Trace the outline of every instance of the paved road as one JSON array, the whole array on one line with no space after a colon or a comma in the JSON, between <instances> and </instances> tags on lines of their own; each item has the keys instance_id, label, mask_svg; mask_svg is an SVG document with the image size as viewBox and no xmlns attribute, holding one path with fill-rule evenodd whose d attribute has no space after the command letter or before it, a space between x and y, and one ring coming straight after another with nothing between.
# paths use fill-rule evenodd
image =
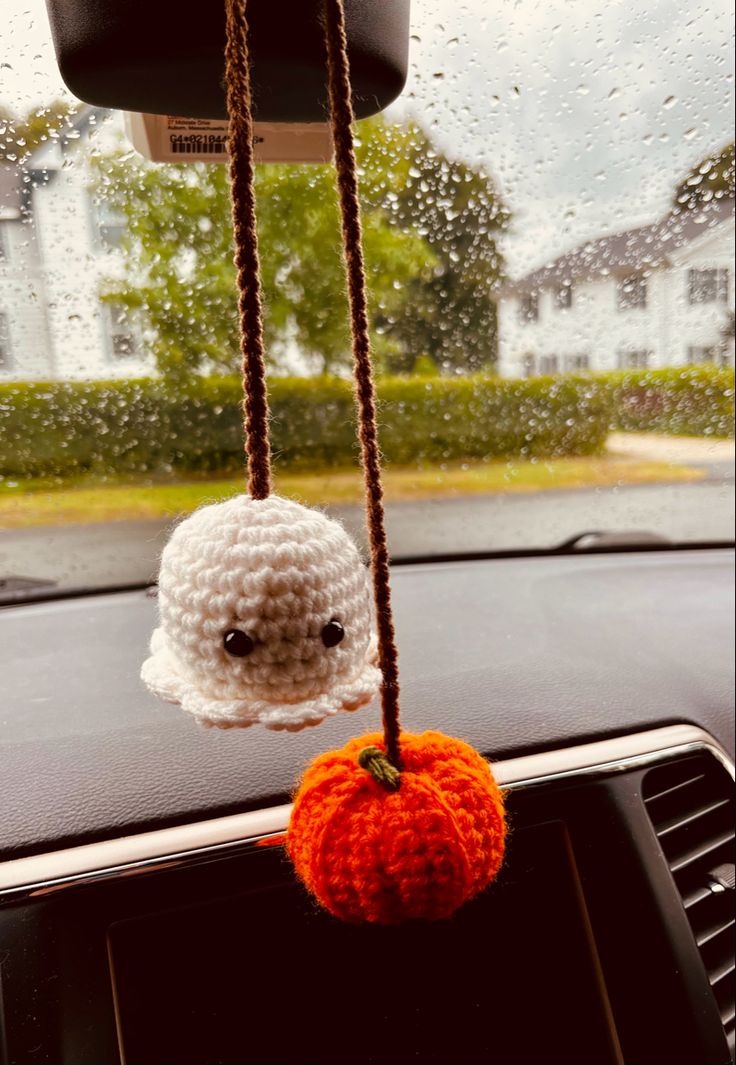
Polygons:
<instances>
[{"instance_id":1,"label":"paved road","mask_svg":"<svg viewBox=\"0 0 736 1065\"><path fill-rule=\"evenodd\" d=\"M542 492L534 495L491 495L394 504L388 510L389 536L393 555L426 555L552 545L587 530L643 531L662 535L678 541L734 539L734 486L732 469L718 463L719 478L696 483L665 484ZM132 583L146 581L156 573L158 556L166 539L167 523L157 520L87 525L48 527L0 532L0 575L8 574L51 578L66 586ZM362 511L355 507L337 507L330 511L342 519L359 540L363 538Z\"/></svg>"}]
</instances>

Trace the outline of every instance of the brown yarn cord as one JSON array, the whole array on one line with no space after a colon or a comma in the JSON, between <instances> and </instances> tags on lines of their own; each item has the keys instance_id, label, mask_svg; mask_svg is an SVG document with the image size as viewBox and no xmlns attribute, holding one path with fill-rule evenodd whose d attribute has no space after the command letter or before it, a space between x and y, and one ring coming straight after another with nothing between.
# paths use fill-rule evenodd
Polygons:
<instances>
[{"instance_id":1,"label":"brown yarn cord","mask_svg":"<svg viewBox=\"0 0 736 1065\"><path fill-rule=\"evenodd\" d=\"M229 121L228 139L233 227L237 280L243 386L243 409L246 435L245 443L248 471L248 491L253 499L265 499L271 492L271 458L269 434L269 415L255 202L253 136L249 60L245 0L226 0L225 86Z\"/></svg>"},{"instance_id":2,"label":"brown yarn cord","mask_svg":"<svg viewBox=\"0 0 736 1065\"><path fill-rule=\"evenodd\" d=\"M372 367L357 172L352 129L353 117L343 0L325 0L325 33L328 61L329 94L350 313L356 401L366 497L366 508L377 625L379 663L382 674L382 708L386 756L396 769L401 769L400 744L398 660L392 613L388 547L385 527L375 392ZM271 491L269 422L254 190L253 134L245 0L226 0L226 84L228 115L231 189L243 364L244 408L250 494L253 498L264 499Z\"/></svg>"},{"instance_id":3,"label":"brown yarn cord","mask_svg":"<svg viewBox=\"0 0 736 1065\"><path fill-rule=\"evenodd\" d=\"M387 757L396 768L401 769L400 742L398 656L392 613L388 549L384 515L380 452L378 442L375 389L372 368L357 170L352 129L353 115L343 0L325 0L325 17L329 94L350 313L355 387L362 461L365 483L366 505L377 624L379 663L383 675L382 694L383 731Z\"/></svg>"}]
</instances>

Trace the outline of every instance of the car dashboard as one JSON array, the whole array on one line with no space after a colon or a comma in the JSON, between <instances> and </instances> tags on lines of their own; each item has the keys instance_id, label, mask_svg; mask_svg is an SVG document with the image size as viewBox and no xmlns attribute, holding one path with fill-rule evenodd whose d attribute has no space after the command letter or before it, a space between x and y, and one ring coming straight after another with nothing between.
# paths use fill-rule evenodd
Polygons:
<instances>
[{"instance_id":1,"label":"car dashboard","mask_svg":"<svg viewBox=\"0 0 736 1065\"><path fill-rule=\"evenodd\" d=\"M318 909L295 882L282 845L292 788L309 758L377 725L376 706L297 734L200 729L177 708L155 702L142 688L137 675L156 616L155 593L145 588L14 605L0 612L6 661L0 772L3 815L0 836L0 1062L125 1063L281 1062L724 1063L734 1059L733 860L733 556L722 549L654 550L415 563L394 566L393 581L403 681L402 712L406 729L438 728L468 741L490 759L507 796L511 832L506 861L498 882L449 921L385 928L342 925Z\"/></svg>"}]
</instances>

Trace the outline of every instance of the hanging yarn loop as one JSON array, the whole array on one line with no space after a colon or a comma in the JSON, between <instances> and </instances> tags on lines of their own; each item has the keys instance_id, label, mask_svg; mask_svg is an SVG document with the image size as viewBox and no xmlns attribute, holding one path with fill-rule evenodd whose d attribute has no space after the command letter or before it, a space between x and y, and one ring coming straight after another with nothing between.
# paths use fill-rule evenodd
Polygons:
<instances>
[{"instance_id":1,"label":"hanging yarn loop","mask_svg":"<svg viewBox=\"0 0 736 1065\"><path fill-rule=\"evenodd\" d=\"M249 495L254 499L266 499L272 488L268 397L266 379L265 351L254 181L255 177L251 85L245 0L226 0L225 87L229 119L228 140L233 231L235 250L243 389L243 407Z\"/></svg>"},{"instance_id":2,"label":"hanging yarn loop","mask_svg":"<svg viewBox=\"0 0 736 1065\"><path fill-rule=\"evenodd\" d=\"M325 0L324 16L328 71L329 99L350 314L355 392L362 463L378 646L378 663L382 676L381 697L385 755L395 770L401 770L398 657L392 612L389 568L390 564L385 521L370 336L357 171L352 127L353 116L343 0ZM252 105L245 0L226 0L226 56L225 75L229 125L230 178L241 341L249 495L258 500L268 496L271 489L271 462L269 438L269 418L255 204Z\"/></svg>"}]
</instances>

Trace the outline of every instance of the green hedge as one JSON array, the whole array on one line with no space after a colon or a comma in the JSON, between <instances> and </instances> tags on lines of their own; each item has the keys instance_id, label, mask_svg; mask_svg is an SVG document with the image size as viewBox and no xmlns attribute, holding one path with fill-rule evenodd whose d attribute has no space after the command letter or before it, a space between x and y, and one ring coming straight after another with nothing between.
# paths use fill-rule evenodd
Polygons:
<instances>
[{"instance_id":1,"label":"green hedge","mask_svg":"<svg viewBox=\"0 0 736 1065\"><path fill-rule=\"evenodd\" d=\"M379 383L381 442L387 462L405 464L521 456L546 457L593 454L602 449L609 429L721 436L734 435L734 371L710 366L672 369L509 381L479 376L460 378L382 378ZM186 389L173 390L155 379L108 382L7 383L0 386L0 475L5 477L74 476L88 471L100 474L158 474L174 471L238 470L243 458L239 380L215 377L195 380ZM343 466L357 461L351 383L335 378L275 378L271 381L272 441L277 463L292 468Z\"/></svg>"},{"instance_id":2,"label":"green hedge","mask_svg":"<svg viewBox=\"0 0 736 1065\"><path fill-rule=\"evenodd\" d=\"M159 473L174 470L236 470L242 461L240 386L235 378L210 378L194 380L185 390L172 390L156 379L104 382L0 384L0 474L6 477L73 476L83 473ZM386 461L401 464L524 455L542 457L591 454L603 448L612 414L609 389L588 377L539 378L529 381L509 381L477 376L462 378L383 378L379 384L381 442ZM272 441L277 463L293 468L341 466L357 461L351 383L335 378L275 378L271 381Z\"/></svg>"},{"instance_id":3,"label":"green hedge","mask_svg":"<svg viewBox=\"0 0 736 1065\"><path fill-rule=\"evenodd\" d=\"M614 408L614 427L628 431L654 431L677 435L695 435L729 437L734 436L734 370L710 365L694 366L656 370L624 371L606 375L613 390Z\"/></svg>"}]
</instances>

